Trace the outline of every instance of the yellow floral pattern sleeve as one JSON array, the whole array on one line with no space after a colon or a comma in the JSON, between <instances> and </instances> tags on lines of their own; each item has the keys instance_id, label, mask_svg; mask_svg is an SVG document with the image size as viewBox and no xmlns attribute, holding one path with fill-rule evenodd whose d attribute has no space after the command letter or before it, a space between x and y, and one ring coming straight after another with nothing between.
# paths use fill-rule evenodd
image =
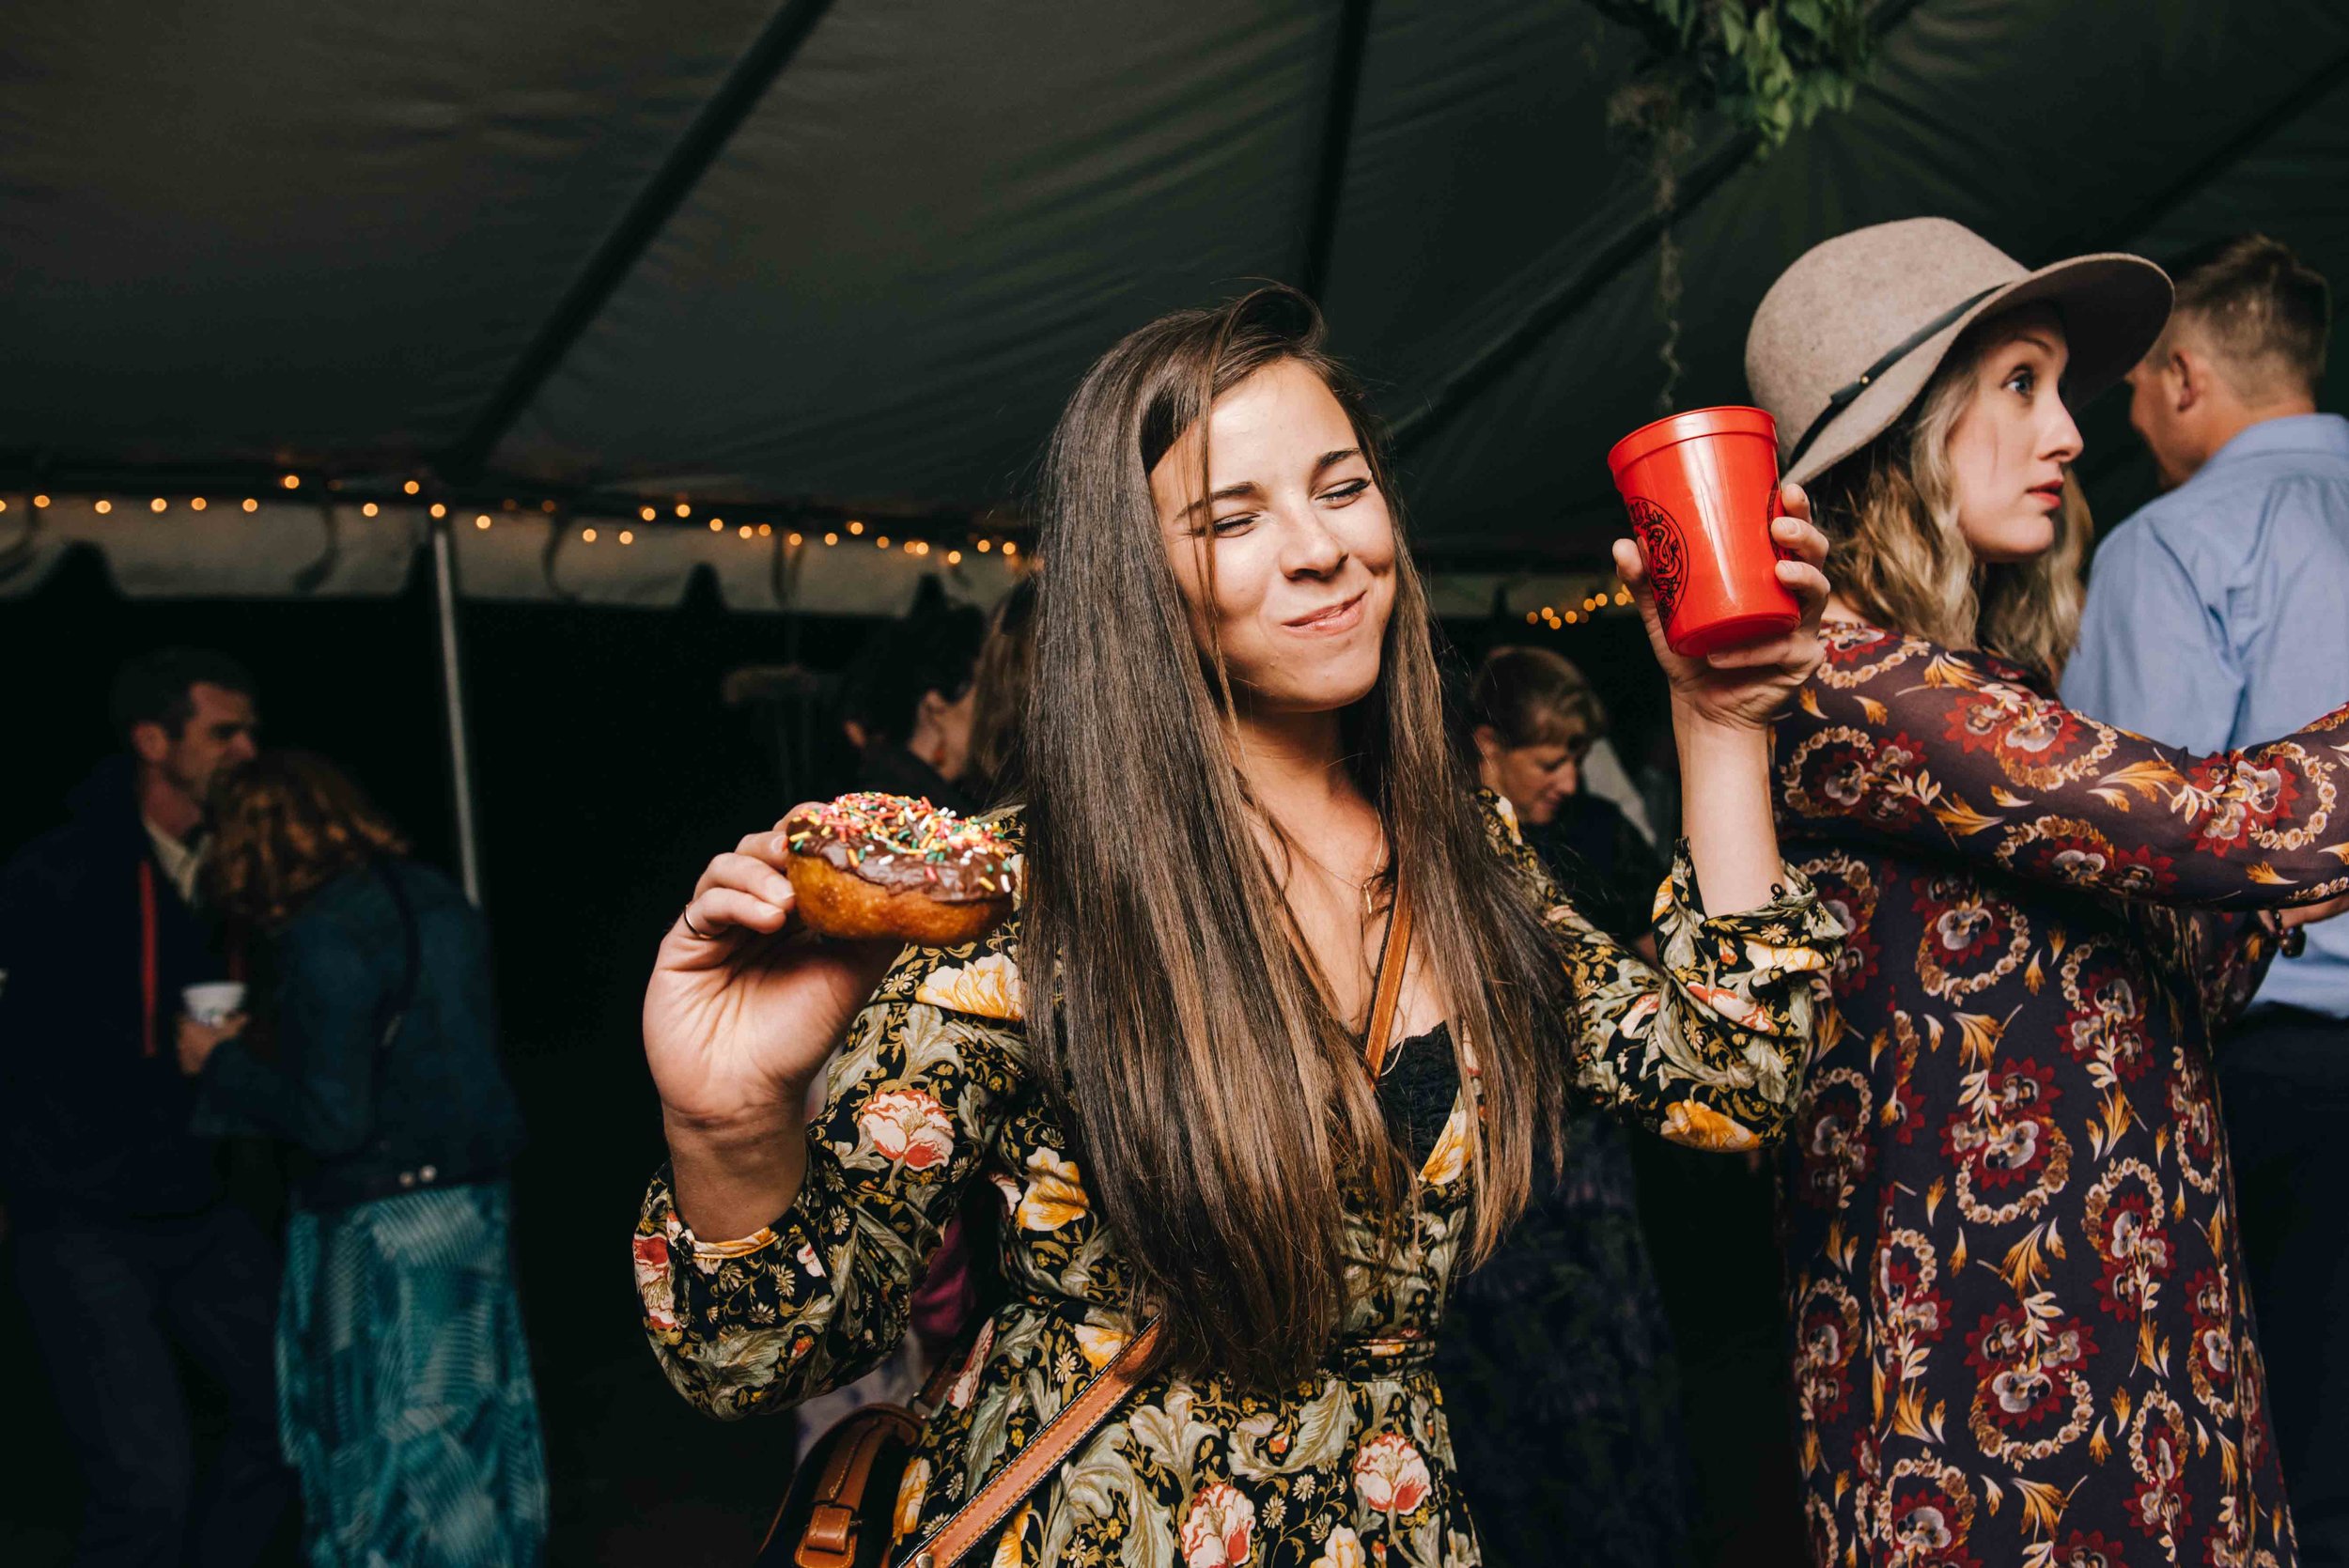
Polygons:
<instances>
[{"instance_id":1,"label":"yellow floral pattern sleeve","mask_svg":"<svg viewBox=\"0 0 2349 1568\"><path fill-rule=\"evenodd\" d=\"M1773 901L1752 910L1711 918L1703 915L1685 842L1676 846L1670 877L1657 889L1653 913L1659 969L1592 924L1561 892L1520 836L1507 802L1487 795L1494 843L1532 886L1559 941L1577 997L1579 1029L1572 1082L1594 1105L1685 1145L1727 1153L1755 1148L1780 1138L1790 1122L1817 1013L1828 996L1827 977L1843 948L1843 929L1802 876L1789 868Z\"/></svg>"},{"instance_id":2,"label":"yellow floral pattern sleeve","mask_svg":"<svg viewBox=\"0 0 2349 1568\"><path fill-rule=\"evenodd\" d=\"M677 1215L665 1169L652 1180L634 1240L635 1268L647 1329L671 1383L697 1408L725 1418L794 1405L861 1376L899 1347L923 1270L1026 1083L1016 968L991 939L953 950L907 948L856 1019L829 1073L826 1109L810 1127L806 1178L791 1208L771 1226L737 1241L698 1238Z\"/></svg>"}]
</instances>

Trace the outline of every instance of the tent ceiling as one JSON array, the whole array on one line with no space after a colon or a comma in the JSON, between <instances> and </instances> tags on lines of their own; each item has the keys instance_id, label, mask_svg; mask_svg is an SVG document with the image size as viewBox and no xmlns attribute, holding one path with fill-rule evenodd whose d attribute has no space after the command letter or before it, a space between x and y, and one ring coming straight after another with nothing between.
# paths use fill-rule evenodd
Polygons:
<instances>
[{"instance_id":1,"label":"tent ceiling","mask_svg":"<svg viewBox=\"0 0 2349 1568\"><path fill-rule=\"evenodd\" d=\"M1647 179L1603 122L1634 42L1579 0L1186 0L941 6L910 0L709 0L696 6L231 1L190 9L91 1L26 11L0 65L1 462L25 483L287 462L354 475L423 470L562 494L639 492L953 515L1008 501L1074 376L1112 338L1163 308L1223 297L1253 277L1305 280L1319 256L1336 347L1366 369L1401 433L1407 494L1429 550L1455 562L1595 563L1616 521L1598 460L1608 442L1651 411L1662 381ZM1684 174L1682 405L1740 398L1743 324L1777 270L1816 239L1859 223L1935 211L1969 223L2029 262L2089 247L2167 251L2215 233L2259 225L2349 281L2349 11L2329 0L1884 0L1880 63L1859 103L1758 165L1715 126ZM2090 428L2107 470L2125 449L2108 405Z\"/></svg>"}]
</instances>

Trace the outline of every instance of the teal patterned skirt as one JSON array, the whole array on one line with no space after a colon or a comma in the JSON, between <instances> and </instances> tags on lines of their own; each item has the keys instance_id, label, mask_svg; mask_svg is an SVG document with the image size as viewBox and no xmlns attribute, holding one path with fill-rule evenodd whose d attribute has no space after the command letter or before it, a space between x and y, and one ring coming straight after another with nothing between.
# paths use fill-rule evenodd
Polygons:
<instances>
[{"instance_id":1,"label":"teal patterned skirt","mask_svg":"<svg viewBox=\"0 0 2349 1568\"><path fill-rule=\"evenodd\" d=\"M306 1556L315 1568L534 1568L542 1561L549 1507L540 1431L509 1257L510 1195L502 1182L409 1193L325 1213L297 1211L290 1222L277 1339L280 1442L302 1483Z\"/></svg>"}]
</instances>

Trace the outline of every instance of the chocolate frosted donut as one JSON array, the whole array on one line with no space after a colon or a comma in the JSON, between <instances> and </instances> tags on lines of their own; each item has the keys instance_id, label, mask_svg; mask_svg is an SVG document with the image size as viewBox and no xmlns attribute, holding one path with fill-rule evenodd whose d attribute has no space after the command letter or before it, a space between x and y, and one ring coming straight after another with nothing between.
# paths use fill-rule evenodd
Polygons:
<instances>
[{"instance_id":1,"label":"chocolate frosted donut","mask_svg":"<svg viewBox=\"0 0 2349 1568\"><path fill-rule=\"evenodd\" d=\"M827 804L799 807L786 818L786 867L801 918L825 935L859 939L888 939L931 946L948 946L975 939L1009 915L1019 868L1018 854L989 829L923 800L867 792L846 795Z\"/></svg>"}]
</instances>

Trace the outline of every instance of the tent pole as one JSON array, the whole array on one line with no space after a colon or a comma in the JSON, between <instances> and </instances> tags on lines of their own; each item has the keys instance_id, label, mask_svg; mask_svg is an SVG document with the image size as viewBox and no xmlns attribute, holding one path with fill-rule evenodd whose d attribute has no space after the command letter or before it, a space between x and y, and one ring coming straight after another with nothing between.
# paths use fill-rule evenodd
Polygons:
<instances>
[{"instance_id":1,"label":"tent pole","mask_svg":"<svg viewBox=\"0 0 2349 1568\"><path fill-rule=\"evenodd\" d=\"M478 908L482 902L475 809L465 711L463 679L458 629L453 537L447 517L433 519L430 535L435 587L439 653L443 690L449 755L451 763L461 883L469 900Z\"/></svg>"}]
</instances>

